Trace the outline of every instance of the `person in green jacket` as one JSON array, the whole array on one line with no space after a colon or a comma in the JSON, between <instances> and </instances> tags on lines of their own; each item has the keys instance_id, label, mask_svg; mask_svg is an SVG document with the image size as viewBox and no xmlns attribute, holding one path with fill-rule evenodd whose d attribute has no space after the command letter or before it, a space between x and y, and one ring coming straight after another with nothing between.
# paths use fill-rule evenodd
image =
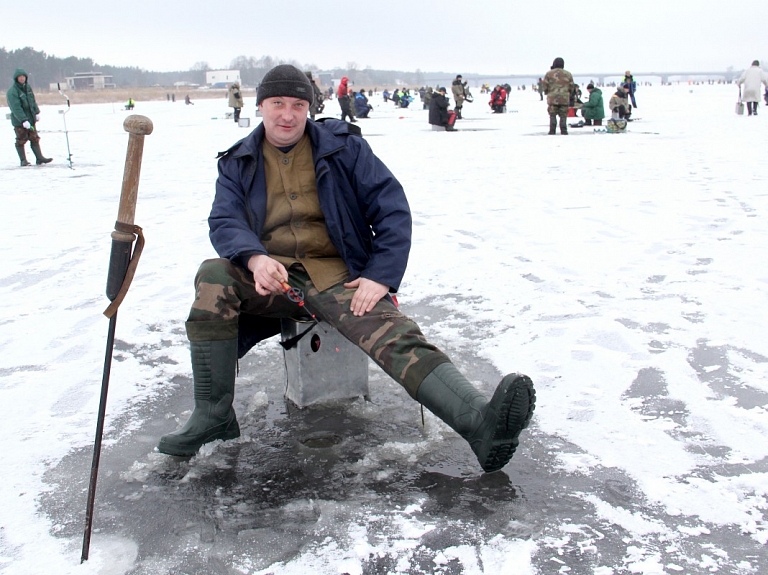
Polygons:
<instances>
[{"instance_id":1,"label":"person in green jacket","mask_svg":"<svg viewBox=\"0 0 768 575\"><path fill-rule=\"evenodd\" d=\"M587 90L589 93L589 99L582 107L582 114L585 120L585 125L594 125L598 126L602 125L602 121L605 116L602 93L600 89L595 87L591 82L587 86Z\"/></svg>"},{"instance_id":2,"label":"person in green jacket","mask_svg":"<svg viewBox=\"0 0 768 575\"><path fill-rule=\"evenodd\" d=\"M40 117L40 109L36 103L34 94L27 82L27 73L22 69L17 69L14 74L14 82L7 92L7 103L11 111L11 119L16 137L16 149L22 166L30 165L26 158L25 145L28 140L38 165L50 163L53 159L44 157L41 151L39 142L40 138L36 128L36 123Z\"/></svg>"}]
</instances>

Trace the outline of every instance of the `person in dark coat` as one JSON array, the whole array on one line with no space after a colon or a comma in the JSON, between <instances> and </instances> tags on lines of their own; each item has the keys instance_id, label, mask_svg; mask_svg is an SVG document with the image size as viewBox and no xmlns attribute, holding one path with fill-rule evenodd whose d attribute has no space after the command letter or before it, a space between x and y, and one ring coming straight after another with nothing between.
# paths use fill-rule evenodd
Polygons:
<instances>
[{"instance_id":1,"label":"person in dark coat","mask_svg":"<svg viewBox=\"0 0 768 575\"><path fill-rule=\"evenodd\" d=\"M434 92L433 88L430 86L426 88L425 93L422 100L423 100L423 108L427 110L429 110L432 97Z\"/></svg>"},{"instance_id":2,"label":"person in dark coat","mask_svg":"<svg viewBox=\"0 0 768 575\"><path fill-rule=\"evenodd\" d=\"M29 166L30 162L26 160L25 145L28 140L35 156L37 165L46 164L52 161L52 158L47 158L42 154L39 143L40 137L35 125L40 118L40 110L38 106L32 89L28 84L28 76L25 70L19 68L14 72L13 83L7 92L6 98L11 114L11 121L16 137L15 145L20 161L20 166Z\"/></svg>"},{"instance_id":3,"label":"person in dark coat","mask_svg":"<svg viewBox=\"0 0 768 575\"><path fill-rule=\"evenodd\" d=\"M446 95L447 91L445 87L439 87L433 94L430 101L429 116L429 123L432 125L445 127L446 131L455 131L454 125L457 117L454 111L449 111L449 101Z\"/></svg>"},{"instance_id":4,"label":"person in dark coat","mask_svg":"<svg viewBox=\"0 0 768 575\"><path fill-rule=\"evenodd\" d=\"M411 245L411 214L402 185L374 153L356 126L331 118L319 123L307 118L314 91L304 73L292 65L280 65L267 72L256 94L263 121L252 133L219 156L216 192L209 219L210 239L220 258L203 261L195 279L196 295L185 327L191 346L195 409L182 428L160 438L158 450L176 456L191 456L206 442L238 438L240 432L233 406L237 361L257 342L279 333L281 317L301 318L308 309L357 345L414 398L468 441L483 470L490 473L507 465L517 446L520 433L530 422L535 403L535 392L530 378L515 373L503 377L490 401L472 385L437 347L427 341L417 324L396 307L389 294L397 291L404 275ZM302 289L306 306L299 306L285 295L292 288Z\"/></svg>"},{"instance_id":5,"label":"person in dark coat","mask_svg":"<svg viewBox=\"0 0 768 575\"><path fill-rule=\"evenodd\" d=\"M310 106L310 117L313 121L318 114L322 113L324 109L324 103L325 97L314 79L311 71L304 72L312 85L314 95L312 104Z\"/></svg>"},{"instance_id":6,"label":"person in dark coat","mask_svg":"<svg viewBox=\"0 0 768 575\"><path fill-rule=\"evenodd\" d=\"M373 108L373 106L369 104L369 100L365 95L365 91L361 90L356 93L354 103L355 101L355 114L357 118L368 118L370 112Z\"/></svg>"},{"instance_id":7,"label":"person in dark coat","mask_svg":"<svg viewBox=\"0 0 768 575\"><path fill-rule=\"evenodd\" d=\"M622 84L626 84L628 88L627 89L629 99L633 108L637 108L636 100L635 96L637 85L630 71L628 69L625 73L624 79L622 80Z\"/></svg>"}]
</instances>

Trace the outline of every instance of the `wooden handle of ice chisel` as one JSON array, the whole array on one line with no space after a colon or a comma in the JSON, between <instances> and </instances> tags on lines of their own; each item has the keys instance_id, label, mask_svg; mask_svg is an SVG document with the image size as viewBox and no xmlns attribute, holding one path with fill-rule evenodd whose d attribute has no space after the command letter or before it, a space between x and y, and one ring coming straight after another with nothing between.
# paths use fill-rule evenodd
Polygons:
<instances>
[{"instance_id":1,"label":"wooden handle of ice chisel","mask_svg":"<svg viewBox=\"0 0 768 575\"><path fill-rule=\"evenodd\" d=\"M143 236L139 227L134 224L134 220L137 201L140 171L143 152L144 136L152 133L153 125L149 118L138 115L130 115L124 122L124 128L129 134L129 138L117 220L111 234L112 242L106 292L111 304L104 313L108 318L115 314L129 287L143 246ZM137 236L139 240L135 252L135 260L132 256L132 245Z\"/></svg>"},{"instance_id":2,"label":"wooden handle of ice chisel","mask_svg":"<svg viewBox=\"0 0 768 575\"><path fill-rule=\"evenodd\" d=\"M152 133L153 125L150 119L141 115L130 115L124 122L123 126L129 137L117 221L119 223L133 225L138 193L138 188L144 144L144 136ZM134 235L116 229L111 235L113 240L133 243Z\"/></svg>"}]
</instances>

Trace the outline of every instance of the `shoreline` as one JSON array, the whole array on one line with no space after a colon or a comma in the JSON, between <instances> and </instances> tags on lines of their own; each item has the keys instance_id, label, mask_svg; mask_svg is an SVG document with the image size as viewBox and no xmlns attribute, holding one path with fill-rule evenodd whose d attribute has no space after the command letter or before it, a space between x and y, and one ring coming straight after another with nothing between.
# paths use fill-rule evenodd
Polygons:
<instances>
[{"instance_id":1,"label":"shoreline","mask_svg":"<svg viewBox=\"0 0 768 575\"><path fill-rule=\"evenodd\" d=\"M95 90L63 91L69 98L71 105L99 103L125 103L130 96L135 102L150 101L160 101L167 100L167 95L174 95L177 102L184 103L185 96L189 95L192 101L207 99L228 98L227 89L196 89L185 90L157 87L121 88ZM56 91L38 90L33 87L36 101L38 105L57 105L66 103L64 97ZM242 89L244 97L255 97L256 89ZM0 96L0 106L8 108L5 91Z\"/></svg>"}]
</instances>

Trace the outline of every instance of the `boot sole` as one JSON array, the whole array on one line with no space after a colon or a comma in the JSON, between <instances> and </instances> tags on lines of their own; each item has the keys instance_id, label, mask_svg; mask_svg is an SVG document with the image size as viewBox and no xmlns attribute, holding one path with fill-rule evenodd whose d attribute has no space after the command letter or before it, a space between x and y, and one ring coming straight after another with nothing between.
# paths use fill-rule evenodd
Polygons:
<instances>
[{"instance_id":1,"label":"boot sole","mask_svg":"<svg viewBox=\"0 0 768 575\"><path fill-rule=\"evenodd\" d=\"M495 429L488 452L479 462L485 472L493 472L502 469L511 459L514 454L519 443L518 436L529 425L535 406L536 394L531 379L525 375L515 374L510 374L501 381L489 405L495 407L497 418Z\"/></svg>"},{"instance_id":2,"label":"boot sole","mask_svg":"<svg viewBox=\"0 0 768 575\"><path fill-rule=\"evenodd\" d=\"M221 440L225 441L235 439L240 437L240 432L239 425L235 417L227 426L224 430L210 431L205 435L203 440L190 445L181 445L173 443L174 435L165 436L161 437L157 448L159 452L169 455L182 457L195 455L202 445L209 443L216 440Z\"/></svg>"}]
</instances>

